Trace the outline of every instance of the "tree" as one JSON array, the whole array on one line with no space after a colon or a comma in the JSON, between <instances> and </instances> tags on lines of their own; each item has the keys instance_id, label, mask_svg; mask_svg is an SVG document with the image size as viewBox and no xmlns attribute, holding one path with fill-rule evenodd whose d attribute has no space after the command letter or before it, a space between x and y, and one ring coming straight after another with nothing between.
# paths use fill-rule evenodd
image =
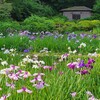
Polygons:
<instances>
[{"instance_id":1,"label":"tree","mask_svg":"<svg viewBox=\"0 0 100 100\"><path fill-rule=\"evenodd\" d=\"M96 0L96 4L94 5L93 10L94 12L100 14L100 0Z\"/></svg>"},{"instance_id":2,"label":"tree","mask_svg":"<svg viewBox=\"0 0 100 100\"><path fill-rule=\"evenodd\" d=\"M55 14L53 10L50 6L42 4L41 3L39 0L13 0L14 2L12 4L13 9L12 9L11 13L11 17L16 20L18 21L22 21L26 18L32 15L47 16L53 16L51 15Z\"/></svg>"},{"instance_id":3,"label":"tree","mask_svg":"<svg viewBox=\"0 0 100 100\"><path fill-rule=\"evenodd\" d=\"M74 6L86 6L92 8L95 2L95 0L39 0L42 2L46 2L44 3L48 4L54 8L59 11L60 9L69 7Z\"/></svg>"},{"instance_id":4,"label":"tree","mask_svg":"<svg viewBox=\"0 0 100 100\"><path fill-rule=\"evenodd\" d=\"M6 1L4 0L0 0L0 3L4 3Z\"/></svg>"}]
</instances>

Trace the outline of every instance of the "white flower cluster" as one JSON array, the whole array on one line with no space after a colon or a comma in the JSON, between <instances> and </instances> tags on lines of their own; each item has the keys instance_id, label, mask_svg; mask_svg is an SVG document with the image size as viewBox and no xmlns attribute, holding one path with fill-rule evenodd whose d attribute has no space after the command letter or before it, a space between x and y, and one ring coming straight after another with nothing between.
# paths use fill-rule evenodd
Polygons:
<instances>
[{"instance_id":1,"label":"white flower cluster","mask_svg":"<svg viewBox=\"0 0 100 100\"><path fill-rule=\"evenodd\" d=\"M0 59L0 64L3 66L7 66L8 65L7 61L4 61L1 57Z\"/></svg>"},{"instance_id":2,"label":"white flower cluster","mask_svg":"<svg viewBox=\"0 0 100 100\"><path fill-rule=\"evenodd\" d=\"M70 47L68 47L69 53L69 54L73 54L77 53L77 50L73 50L73 52Z\"/></svg>"},{"instance_id":3,"label":"white flower cluster","mask_svg":"<svg viewBox=\"0 0 100 100\"><path fill-rule=\"evenodd\" d=\"M0 49L2 50L4 54L10 54L11 56L15 56L16 53L17 55L16 50L17 49L10 48L12 49L7 49L4 47Z\"/></svg>"},{"instance_id":4,"label":"white flower cluster","mask_svg":"<svg viewBox=\"0 0 100 100\"><path fill-rule=\"evenodd\" d=\"M91 57L97 57L99 55L95 52L93 53L88 53L88 56Z\"/></svg>"},{"instance_id":5,"label":"white flower cluster","mask_svg":"<svg viewBox=\"0 0 100 100\"><path fill-rule=\"evenodd\" d=\"M22 62L20 62L21 67L22 66L26 66L26 64L32 64L32 68L37 68L42 67L40 66L45 64L45 62L41 60L39 62L38 57L39 56L35 55L34 56L32 59L28 54L26 57L22 59Z\"/></svg>"},{"instance_id":6,"label":"white flower cluster","mask_svg":"<svg viewBox=\"0 0 100 100\"><path fill-rule=\"evenodd\" d=\"M86 47L86 44L82 42L78 48Z\"/></svg>"},{"instance_id":7,"label":"white flower cluster","mask_svg":"<svg viewBox=\"0 0 100 100\"><path fill-rule=\"evenodd\" d=\"M45 51L45 53L52 52L47 50L49 49L45 47L41 50L40 49L40 53L44 53Z\"/></svg>"}]
</instances>

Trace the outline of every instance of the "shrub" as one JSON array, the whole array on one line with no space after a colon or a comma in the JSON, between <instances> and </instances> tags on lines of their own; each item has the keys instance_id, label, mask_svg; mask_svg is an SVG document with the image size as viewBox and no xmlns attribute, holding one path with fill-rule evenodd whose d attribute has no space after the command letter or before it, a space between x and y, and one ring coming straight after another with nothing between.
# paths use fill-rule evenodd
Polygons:
<instances>
[{"instance_id":1,"label":"shrub","mask_svg":"<svg viewBox=\"0 0 100 100\"><path fill-rule=\"evenodd\" d=\"M94 29L93 28L93 24L92 26L91 21L87 20L82 20L84 21L80 21L77 23L79 31L80 30L86 30L86 31Z\"/></svg>"},{"instance_id":2,"label":"shrub","mask_svg":"<svg viewBox=\"0 0 100 100\"><path fill-rule=\"evenodd\" d=\"M94 27L100 27L100 20L92 20L91 23L93 26Z\"/></svg>"},{"instance_id":3,"label":"shrub","mask_svg":"<svg viewBox=\"0 0 100 100\"><path fill-rule=\"evenodd\" d=\"M65 32L66 28L65 23L68 19L66 17L62 16L56 16L51 19L54 21L54 26L55 30L59 32L60 33L61 33Z\"/></svg>"},{"instance_id":4,"label":"shrub","mask_svg":"<svg viewBox=\"0 0 100 100\"><path fill-rule=\"evenodd\" d=\"M72 21L68 22L65 22L66 27L66 31L72 32L73 31L88 31L93 29L94 28L100 27L100 20L81 20L79 21L75 21L77 22Z\"/></svg>"},{"instance_id":5,"label":"shrub","mask_svg":"<svg viewBox=\"0 0 100 100\"><path fill-rule=\"evenodd\" d=\"M93 8L94 12L96 12L96 13L100 14L100 0L96 0L96 3Z\"/></svg>"},{"instance_id":6,"label":"shrub","mask_svg":"<svg viewBox=\"0 0 100 100\"><path fill-rule=\"evenodd\" d=\"M66 31L73 32L71 31L77 30L77 26L78 27L76 23L73 21L68 21L66 22L65 23L66 27Z\"/></svg>"},{"instance_id":7,"label":"shrub","mask_svg":"<svg viewBox=\"0 0 100 100\"><path fill-rule=\"evenodd\" d=\"M2 3L4 4L0 4L0 20L3 20L11 18L10 17L10 13L12 9L11 3Z\"/></svg>"},{"instance_id":8,"label":"shrub","mask_svg":"<svg viewBox=\"0 0 100 100\"><path fill-rule=\"evenodd\" d=\"M18 21L22 21L26 18L32 15L32 14L42 16L53 16L51 15L55 14L53 9L49 6L48 5L44 5L35 1L36 0L22 0L24 1L20 0L19 1L19 2L15 0L17 2L13 2L13 6L12 4L13 8L11 14L12 18Z\"/></svg>"},{"instance_id":9,"label":"shrub","mask_svg":"<svg viewBox=\"0 0 100 100\"><path fill-rule=\"evenodd\" d=\"M100 14L96 13L95 13L90 17L84 19L88 20L100 20Z\"/></svg>"},{"instance_id":10,"label":"shrub","mask_svg":"<svg viewBox=\"0 0 100 100\"><path fill-rule=\"evenodd\" d=\"M45 17L41 17L34 15L36 16L32 16L24 20L23 24L22 22L23 29L28 30L33 32L33 31L37 32L38 31L52 31L54 28L54 24L53 20L51 20Z\"/></svg>"},{"instance_id":11,"label":"shrub","mask_svg":"<svg viewBox=\"0 0 100 100\"><path fill-rule=\"evenodd\" d=\"M0 32L1 32L5 33L3 34L6 35L11 32L15 32L15 30L20 30L21 28L20 24L17 22L13 22L15 21L11 22L7 21L9 22L0 22Z\"/></svg>"}]
</instances>

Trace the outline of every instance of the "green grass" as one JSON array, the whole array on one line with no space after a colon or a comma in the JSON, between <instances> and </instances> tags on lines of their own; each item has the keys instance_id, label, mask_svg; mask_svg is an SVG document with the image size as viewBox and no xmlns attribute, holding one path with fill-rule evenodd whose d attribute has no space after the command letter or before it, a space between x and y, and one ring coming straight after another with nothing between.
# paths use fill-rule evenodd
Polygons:
<instances>
[{"instance_id":1,"label":"green grass","mask_svg":"<svg viewBox=\"0 0 100 100\"><path fill-rule=\"evenodd\" d=\"M53 70L52 71L46 70L41 69L41 68L37 70L36 69L32 69L31 66L27 65L24 67L21 66L21 69L28 71L32 74L36 72L41 72L45 73L44 79L46 83L50 85L49 87L45 87L44 89L40 90L35 89L29 81L29 80L33 78L31 78L24 80L20 80L16 82L15 81L16 87L15 91L8 88L5 86L5 82L9 79L5 78L7 77L1 76L1 82L0 86L4 89L0 92L0 96L2 94L7 94L5 93L9 92L13 94L7 99L10 100L34 100L62 100L73 100L70 94L72 92L77 92L77 96L73 99L75 100L87 100L86 90L87 91L91 91L96 98L100 98L100 94L99 96L100 91L100 87L99 85L100 81L99 76L100 78L100 70L99 66L100 62L100 57L96 58L95 57L96 63L94 64L94 68L92 69L90 74L84 75L82 76L75 74L75 71L73 71L67 67L67 63L72 62L70 61L75 61L77 60L75 59L80 57L76 55L68 57L68 60L65 61L57 64L56 68ZM57 63L57 57L58 59L59 55L55 57L56 56L49 54L51 55L45 56L47 55L41 56L40 54L39 59L45 61L46 63L46 65L51 65L56 61ZM20 57L20 53L19 55L11 58L9 55L4 55L3 58L9 62L9 64L12 64L17 65L22 59L22 57ZM33 93L29 95L30 94L25 93L17 94L16 90L21 88L21 86L26 86L30 89L33 90ZM87 60L87 56L85 55L81 58ZM60 70L61 71L65 74L59 75L59 74ZM31 57L33 54L35 53L31 53ZM4 68L2 65L1 68ZM5 67L10 67L8 66L7 66ZM6 58L4 57L6 56Z\"/></svg>"},{"instance_id":2,"label":"green grass","mask_svg":"<svg viewBox=\"0 0 100 100\"><path fill-rule=\"evenodd\" d=\"M30 40L28 37L24 36L21 37L16 35L12 37L10 37L0 38L0 48L4 47L4 44L6 49L15 48L18 50L16 51L25 51L23 50L27 49L31 47L32 48L31 52L38 52L44 48L45 47L47 47L49 51L56 52L54 53L59 53L59 52L61 53L68 52L68 47L71 47L72 52L73 50L77 50L77 53L88 54L90 51L91 53L95 52L96 47L97 48L100 48L100 44L99 39L100 38L96 39L87 38L79 39L80 38L74 39L70 41L67 40L67 35L63 35L65 36L63 38L59 38L55 39L54 37L46 37L42 39L40 38L38 38L34 40ZM82 48L83 49L79 49L78 46L83 42L84 44L85 42L87 46ZM76 40L78 40L80 41L76 43ZM98 52L99 54L100 50L98 50Z\"/></svg>"},{"instance_id":3,"label":"green grass","mask_svg":"<svg viewBox=\"0 0 100 100\"><path fill-rule=\"evenodd\" d=\"M32 87L32 85L30 82L31 79L33 79L33 77L29 77L28 79L21 79L15 82L14 82L16 86L15 90L13 90L8 87L6 87L5 83L7 82L11 82L11 80L5 76L4 75L0 75L0 86L2 89L0 92L0 97L4 94L11 93L11 96L7 99L10 100L88 100L88 95L87 97L86 91L91 91L94 96L99 99L100 97L100 84L99 86L100 80L100 66L99 68L100 62L100 55L97 57L92 57L95 59L95 63L93 64L93 68L90 72L90 74L84 75L79 75L75 73L76 71L77 73L78 69L75 69L74 71L68 68L67 64L71 62L75 62L77 60L76 59L80 58L82 59L87 63L88 58L87 54L90 52L92 52L92 53L96 51L96 47L100 49L100 45L99 38L95 39L92 39L91 43L89 38L80 39L79 36L77 39L81 41L77 43L75 43L75 40L73 40L69 42L66 35L65 34L63 38L60 38L56 39L52 37L48 37L41 39L39 37L35 40L29 40L29 38L25 36L20 36L16 35L12 37L10 37L8 36L4 38L0 38L0 48L4 47L4 44L6 49L16 48L16 51L14 52L15 56L13 56L10 54L4 54L3 51L0 50L0 58L4 59L2 60L8 62L8 65L6 66L2 66L0 60L0 70L6 68L7 68L12 64L20 66L20 69L30 72L32 74L41 72L45 74L45 76L43 76L44 81L48 84L51 86L49 86L39 90L34 87ZM42 60L45 62L45 65L52 66L56 62L57 64L53 69L52 71L48 70L44 70L43 68L35 69L32 68L32 64L30 63L25 64L25 66L23 66L19 63L27 56L25 55L30 55L30 59L31 57L32 59L34 54L37 54L39 58L39 61ZM78 53L69 55L68 59L65 61L59 62L59 59L62 54L67 53L68 53L68 47L71 47L72 50L77 50L77 52ZM25 86L29 89L33 91L33 93L31 94L24 93L18 94L19 93L15 92L23 86ZM48 53L40 53L39 51L43 49L45 47L47 47L50 52ZM82 42L86 43L86 47L79 49L78 47ZM32 47L32 50L28 53L24 53L23 50L25 49L29 49L27 48ZM77 92L77 93L76 97L72 98L71 93L73 92ZM62 76L61 74L60 76L59 72L63 72ZM100 52L100 50L96 52L99 54ZM79 54L83 54L81 56L77 55Z\"/></svg>"}]
</instances>

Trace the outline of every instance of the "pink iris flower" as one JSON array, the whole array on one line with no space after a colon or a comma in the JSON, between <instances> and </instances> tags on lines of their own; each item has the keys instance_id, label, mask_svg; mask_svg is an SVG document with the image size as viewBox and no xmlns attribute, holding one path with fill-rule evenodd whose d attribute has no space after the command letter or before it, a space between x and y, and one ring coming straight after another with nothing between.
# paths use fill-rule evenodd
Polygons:
<instances>
[{"instance_id":1,"label":"pink iris flower","mask_svg":"<svg viewBox=\"0 0 100 100\"><path fill-rule=\"evenodd\" d=\"M36 77L34 79L29 82L34 83L37 81L43 81L42 78L43 75L46 75L43 73L36 73L32 75Z\"/></svg>"},{"instance_id":2,"label":"pink iris flower","mask_svg":"<svg viewBox=\"0 0 100 100\"><path fill-rule=\"evenodd\" d=\"M88 70L81 70L80 73L82 75L89 74Z\"/></svg>"},{"instance_id":3,"label":"pink iris flower","mask_svg":"<svg viewBox=\"0 0 100 100\"><path fill-rule=\"evenodd\" d=\"M32 85L38 89L41 89L45 87L43 86L50 86L44 82L39 82L36 84L34 84Z\"/></svg>"},{"instance_id":4,"label":"pink iris flower","mask_svg":"<svg viewBox=\"0 0 100 100\"><path fill-rule=\"evenodd\" d=\"M38 76L39 75L44 76L46 74L42 73L34 73L33 76Z\"/></svg>"},{"instance_id":5,"label":"pink iris flower","mask_svg":"<svg viewBox=\"0 0 100 100\"><path fill-rule=\"evenodd\" d=\"M25 92L31 94L32 92L32 91L25 87L20 88L22 89L17 90L17 93L20 93Z\"/></svg>"},{"instance_id":6,"label":"pink iris flower","mask_svg":"<svg viewBox=\"0 0 100 100\"><path fill-rule=\"evenodd\" d=\"M75 92L74 92L70 94L72 95L70 96L75 97L77 93Z\"/></svg>"},{"instance_id":7,"label":"pink iris flower","mask_svg":"<svg viewBox=\"0 0 100 100\"><path fill-rule=\"evenodd\" d=\"M22 78L27 78L32 75L28 72L24 72L22 76L24 77Z\"/></svg>"},{"instance_id":8,"label":"pink iris flower","mask_svg":"<svg viewBox=\"0 0 100 100\"><path fill-rule=\"evenodd\" d=\"M22 70L17 70L19 71L15 74L20 75L21 75L23 71Z\"/></svg>"},{"instance_id":9,"label":"pink iris flower","mask_svg":"<svg viewBox=\"0 0 100 100\"><path fill-rule=\"evenodd\" d=\"M12 65L11 64L9 69L12 70L16 70L20 68L19 66Z\"/></svg>"},{"instance_id":10,"label":"pink iris flower","mask_svg":"<svg viewBox=\"0 0 100 100\"><path fill-rule=\"evenodd\" d=\"M8 73L8 77L13 80L18 80L19 79L19 75L14 73L10 73L9 75Z\"/></svg>"},{"instance_id":11,"label":"pink iris flower","mask_svg":"<svg viewBox=\"0 0 100 100\"><path fill-rule=\"evenodd\" d=\"M78 62L74 62L72 63L68 63L67 66L71 69L79 68L78 67Z\"/></svg>"},{"instance_id":12,"label":"pink iris flower","mask_svg":"<svg viewBox=\"0 0 100 100\"><path fill-rule=\"evenodd\" d=\"M37 81L43 81L41 77L42 76L39 76L30 81L31 83L35 83Z\"/></svg>"},{"instance_id":13,"label":"pink iris flower","mask_svg":"<svg viewBox=\"0 0 100 100\"><path fill-rule=\"evenodd\" d=\"M11 94L10 93L7 95L3 95L0 99L1 100L7 100L7 99Z\"/></svg>"},{"instance_id":14,"label":"pink iris flower","mask_svg":"<svg viewBox=\"0 0 100 100\"><path fill-rule=\"evenodd\" d=\"M8 84L10 83L6 83L6 86L11 88L14 89L15 89L15 84L12 83Z\"/></svg>"},{"instance_id":15,"label":"pink iris flower","mask_svg":"<svg viewBox=\"0 0 100 100\"><path fill-rule=\"evenodd\" d=\"M51 72L53 69L53 67L51 66L43 66L43 69L49 69Z\"/></svg>"}]
</instances>

